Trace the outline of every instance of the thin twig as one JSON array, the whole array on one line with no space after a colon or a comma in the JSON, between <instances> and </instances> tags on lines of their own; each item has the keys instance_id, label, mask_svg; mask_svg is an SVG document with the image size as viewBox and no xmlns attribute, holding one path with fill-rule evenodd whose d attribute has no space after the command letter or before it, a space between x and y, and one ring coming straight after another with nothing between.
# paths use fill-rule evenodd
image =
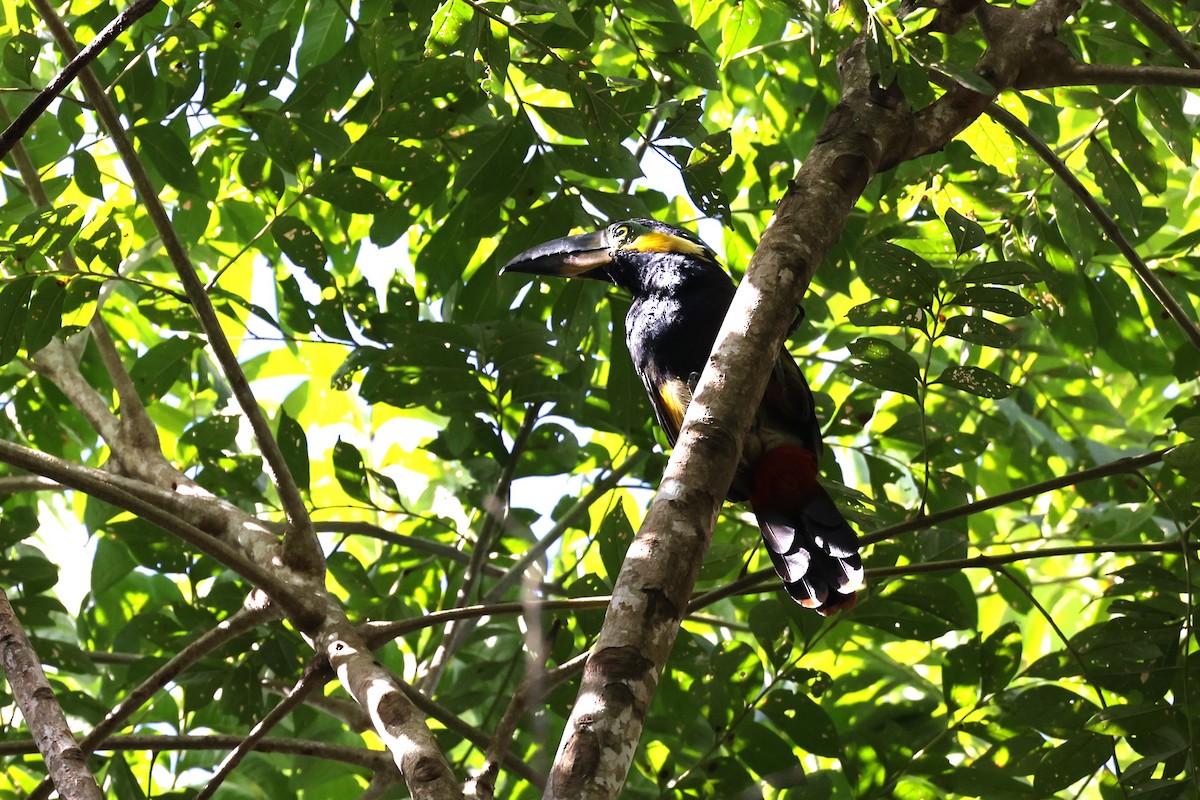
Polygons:
<instances>
[{"instance_id":1,"label":"thin twig","mask_svg":"<svg viewBox=\"0 0 1200 800\"><path fill-rule=\"evenodd\" d=\"M1179 553L1181 544L1174 542L1147 542L1124 544L1073 545L998 554L983 554L962 558L865 569L868 581L881 578L970 569L993 569L1001 565L1036 559L1075 555L1154 553ZM710 606L723 599L733 596L773 590L778 577L771 567L750 573L730 583L708 592L697 595L688 606L689 613ZM1200 552L1200 543L1192 543L1186 546L1193 553Z\"/></svg>"},{"instance_id":2,"label":"thin twig","mask_svg":"<svg viewBox=\"0 0 1200 800\"><path fill-rule=\"evenodd\" d=\"M477 592L478 584L497 532L507 522L512 482L523 451L544 404L532 403L527 406L519 428L513 438L513 443L494 492L485 504L485 518L474 546L455 600L455 606L465 605ZM449 625L429 664L420 684L421 691L427 696L433 696L441 676L452 655L475 628L475 620L471 618L462 623L455 622Z\"/></svg>"},{"instance_id":3,"label":"thin twig","mask_svg":"<svg viewBox=\"0 0 1200 800\"><path fill-rule=\"evenodd\" d=\"M649 450L637 450L630 454L623 462L593 484L587 493L555 520L555 526L533 545L508 569L506 574L484 594L484 602L493 602L499 599L507 589L520 581L528 568L558 542L574 522L578 514L590 508L598 499L614 489L624 477L649 456Z\"/></svg>"},{"instance_id":4,"label":"thin twig","mask_svg":"<svg viewBox=\"0 0 1200 800\"><path fill-rule=\"evenodd\" d=\"M267 733L303 702L313 692L324 686L333 676L332 670L325 659L313 658L306 666L299 680L290 692L272 708L226 756L206 784L196 795L196 800L207 800L212 797L236 767L265 738Z\"/></svg>"},{"instance_id":5,"label":"thin twig","mask_svg":"<svg viewBox=\"0 0 1200 800\"><path fill-rule=\"evenodd\" d=\"M366 749L360 746L333 745L308 739L286 738L268 738L256 743L256 752L289 754L330 760L357 766L369 771L393 769L388 751ZM237 745L242 736L229 734L187 735L139 735L113 736L105 742L105 749L115 751L133 751L140 750L156 752L169 751L227 750ZM0 741L0 758L37 752L31 741Z\"/></svg>"},{"instance_id":6,"label":"thin twig","mask_svg":"<svg viewBox=\"0 0 1200 800\"><path fill-rule=\"evenodd\" d=\"M552 670L539 669L535 675L528 675L511 699L486 748L484 765L480 772L468 782L466 796L483 800L494 797L495 787L501 764L509 757L509 747L519 722L531 705L560 684L582 671L590 654L590 650L576 656Z\"/></svg>"},{"instance_id":7,"label":"thin twig","mask_svg":"<svg viewBox=\"0 0 1200 800\"><path fill-rule=\"evenodd\" d=\"M481 748L486 747L489 737L482 731L462 721L461 716L438 704L407 684L401 684L401 689L412 703L425 715L439 721L450 730ZM508 752L503 760L505 768L521 777L539 789L545 789L546 778L536 773L522 761Z\"/></svg>"},{"instance_id":8,"label":"thin twig","mask_svg":"<svg viewBox=\"0 0 1200 800\"><path fill-rule=\"evenodd\" d=\"M977 501L916 518L883 528L862 537L862 544L867 545L913 531L927 529L948 521L968 516L1051 491L1102 478L1136 471L1159 462L1172 448L1165 448L1136 456L1119 459L1106 464L1033 484Z\"/></svg>"}]
</instances>

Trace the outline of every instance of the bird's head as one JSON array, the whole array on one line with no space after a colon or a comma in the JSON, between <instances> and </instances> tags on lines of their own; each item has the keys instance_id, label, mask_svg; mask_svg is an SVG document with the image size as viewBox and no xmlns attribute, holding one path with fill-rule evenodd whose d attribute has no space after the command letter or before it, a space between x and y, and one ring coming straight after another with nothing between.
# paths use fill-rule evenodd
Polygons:
<instances>
[{"instance_id":1,"label":"bird's head","mask_svg":"<svg viewBox=\"0 0 1200 800\"><path fill-rule=\"evenodd\" d=\"M601 231L565 237L538 245L516 256L501 268L501 273L510 272L567 277L582 277L607 281L637 294L655 282L658 273L668 269L676 272L690 270L720 270L714 252L695 235L680 228L649 219L632 219L614 223Z\"/></svg>"}]
</instances>

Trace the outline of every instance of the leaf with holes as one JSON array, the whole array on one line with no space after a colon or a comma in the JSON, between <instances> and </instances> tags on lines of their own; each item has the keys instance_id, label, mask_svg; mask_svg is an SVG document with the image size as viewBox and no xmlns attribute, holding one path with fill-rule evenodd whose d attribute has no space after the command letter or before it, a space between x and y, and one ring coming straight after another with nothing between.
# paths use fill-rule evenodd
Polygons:
<instances>
[{"instance_id":1,"label":"leaf with holes","mask_svg":"<svg viewBox=\"0 0 1200 800\"><path fill-rule=\"evenodd\" d=\"M1004 289L988 286L971 286L955 295L947 304L952 305L974 307L1011 317L1018 317L1027 315L1035 308L1033 304L1014 292Z\"/></svg>"},{"instance_id":2,"label":"leaf with holes","mask_svg":"<svg viewBox=\"0 0 1200 800\"><path fill-rule=\"evenodd\" d=\"M943 329L945 335L963 340L972 343L995 347L1008 347L1015 343L1016 337L1007 327L979 315L959 315L946 320Z\"/></svg>"},{"instance_id":3,"label":"leaf with holes","mask_svg":"<svg viewBox=\"0 0 1200 800\"><path fill-rule=\"evenodd\" d=\"M997 399L1007 397L1014 391L1015 387L994 373L978 367L970 366L950 366L933 382L952 386L977 396Z\"/></svg>"},{"instance_id":4,"label":"leaf with holes","mask_svg":"<svg viewBox=\"0 0 1200 800\"><path fill-rule=\"evenodd\" d=\"M985 240L985 233L982 227L977 222L964 216L952 208L948 208L944 218L945 223L955 244L956 252L960 255L981 245Z\"/></svg>"}]
</instances>

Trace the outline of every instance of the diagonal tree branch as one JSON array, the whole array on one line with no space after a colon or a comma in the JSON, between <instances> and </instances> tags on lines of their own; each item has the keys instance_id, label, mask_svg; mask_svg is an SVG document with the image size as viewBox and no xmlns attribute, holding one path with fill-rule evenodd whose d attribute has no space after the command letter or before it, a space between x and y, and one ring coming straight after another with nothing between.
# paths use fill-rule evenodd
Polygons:
<instances>
[{"instance_id":1,"label":"diagonal tree branch","mask_svg":"<svg viewBox=\"0 0 1200 800\"><path fill-rule=\"evenodd\" d=\"M0 439L0 461L43 476L130 512L180 539L233 570L264 590L302 629L319 624L321 616L312 609L310 598L257 561L247 558L239 549L123 488L108 473L63 461L47 454Z\"/></svg>"},{"instance_id":2,"label":"diagonal tree branch","mask_svg":"<svg viewBox=\"0 0 1200 800\"><path fill-rule=\"evenodd\" d=\"M1125 257L1138 278L1164 309L1195 348L1200 349L1200 328L1141 257L1112 217L1049 146L1019 119L996 104L991 104L986 110L987 114L1015 137L1024 142L1039 156L1076 196L1096 221L1109 239Z\"/></svg>"},{"instance_id":3,"label":"diagonal tree branch","mask_svg":"<svg viewBox=\"0 0 1200 800\"><path fill-rule=\"evenodd\" d=\"M1150 65L1123 65L1089 64L1069 59L1049 69L1034 71L1029 75L1021 75L1014 88L1020 89L1047 88L1063 86L1100 85L1136 86L1145 85L1172 86L1190 88L1200 88L1200 70L1196 69Z\"/></svg>"},{"instance_id":4,"label":"diagonal tree branch","mask_svg":"<svg viewBox=\"0 0 1200 800\"><path fill-rule=\"evenodd\" d=\"M241 742L229 752L204 787L196 796L196 800L207 800L212 797L236 767L266 736L274 727L296 708L302 704L307 697L324 686L333 677L327 661L317 658L308 663L296 684L254 727Z\"/></svg>"},{"instance_id":5,"label":"diagonal tree branch","mask_svg":"<svg viewBox=\"0 0 1200 800\"><path fill-rule=\"evenodd\" d=\"M325 656L342 684L370 717L372 726L390 752L413 797L419 800L459 800L464 796L446 760L425 721L425 716L414 704L415 690L400 681L373 658L369 647L359 631L343 619L327 623L314 643L317 653Z\"/></svg>"},{"instance_id":6,"label":"diagonal tree branch","mask_svg":"<svg viewBox=\"0 0 1200 800\"><path fill-rule=\"evenodd\" d=\"M1114 0L1115 4L1121 7L1163 42L1189 67L1200 69L1200 52L1172 25L1148 7L1140 0Z\"/></svg>"},{"instance_id":7,"label":"diagonal tree branch","mask_svg":"<svg viewBox=\"0 0 1200 800\"><path fill-rule=\"evenodd\" d=\"M770 366L782 346L800 300L825 253L832 247L861 192L879 168L907 145L911 115L899 96L880 89L871 79L862 41L848 50L840 64L843 83L842 100L832 112L755 251L686 414L681 433L657 492L619 573L603 627L584 673L579 695L560 744L545 798L616 798L628 772L644 718L695 583L711 532L736 468L743 436L765 388Z\"/></svg>"},{"instance_id":8,"label":"diagonal tree branch","mask_svg":"<svg viewBox=\"0 0 1200 800\"><path fill-rule=\"evenodd\" d=\"M119 35L158 4L158 0L137 0L122 11L85 47L74 55L66 66L34 99L0 135L0 160L4 157L21 139L37 119L85 67L89 64Z\"/></svg>"},{"instance_id":9,"label":"diagonal tree branch","mask_svg":"<svg viewBox=\"0 0 1200 800\"><path fill-rule=\"evenodd\" d=\"M288 467L266 417L256 399L234 351L223 331L214 307L136 151L115 107L90 69L84 68L79 75L81 84L122 159L144 207L155 228L221 367L244 414L249 422L267 464L289 522L289 528L284 538L284 559L289 566L316 575L323 570L324 558L304 501ZM47 0L32 0L64 53L74 60L79 51L72 36Z\"/></svg>"}]
</instances>

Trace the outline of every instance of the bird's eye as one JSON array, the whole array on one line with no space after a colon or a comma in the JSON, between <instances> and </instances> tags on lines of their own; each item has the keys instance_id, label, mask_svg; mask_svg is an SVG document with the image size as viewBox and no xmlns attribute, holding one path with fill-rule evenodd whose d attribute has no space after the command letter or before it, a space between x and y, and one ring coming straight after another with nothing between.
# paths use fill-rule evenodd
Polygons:
<instances>
[{"instance_id":1,"label":"bird's eye","mask_svg":"<svg viewBox=\"0 0 1200 800\"><path fill-rule=\"evenodd\" d=\"M613 232L613 237L616 242L624 242L631 232L629 226L623 224L614 227Z\"/></svg>"}]
</instances>

